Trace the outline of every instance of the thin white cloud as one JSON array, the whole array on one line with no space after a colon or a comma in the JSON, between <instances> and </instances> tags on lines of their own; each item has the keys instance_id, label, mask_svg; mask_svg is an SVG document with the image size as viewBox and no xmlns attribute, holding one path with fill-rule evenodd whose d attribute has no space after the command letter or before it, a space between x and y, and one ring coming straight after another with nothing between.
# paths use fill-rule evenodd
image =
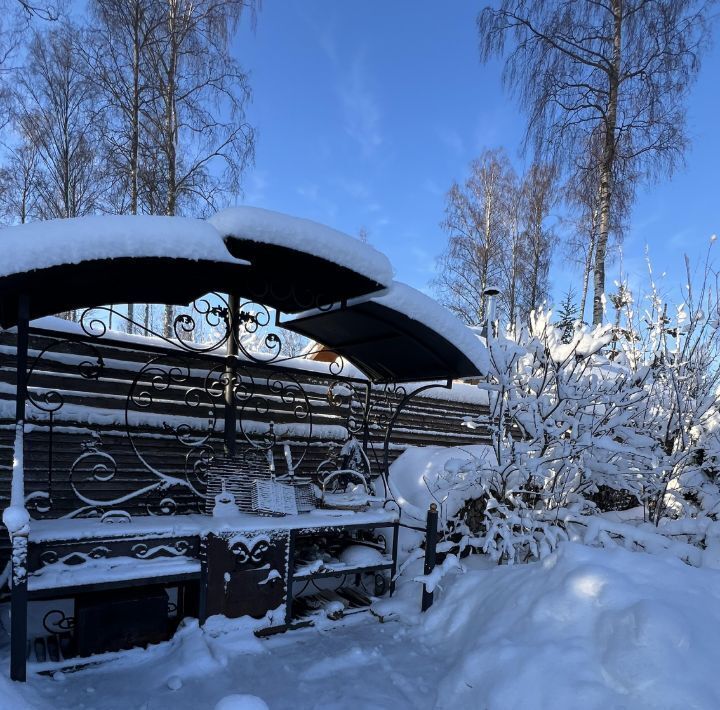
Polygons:
<instances>
[{"instance_id":1,"label":"thin white cloud","mask_svg":"<svg viewBox=\"0 0 720 710\"><path fill-rule=\"evenodd\" d=\"M426 278L430 276L434 276L436 271L436 257L421 247L414 246L408 251L414 262L413 268L415 272Z\"/></svg>"},{"instance_id":2,"label":"thin white cloud","mask_svg":"<svg viewBox=\"0 0 720 710\"><path fill-rule=\"evenodd\" d=\"M310 29L310 36L315 38L319 47L332 64L337 64L339 60L337 33L336 29L337 21L334 13L329 13L325 10L321 11L310 3L300 2L294 4L298 11L297 16L303 24Z\"/></svg>"},{"instance_id":3,"label":"thin white cloud","mask_svg":"<svg viewBox=\"0 0 720 710\"><path fill-rule=\"evenodd\" d=\"M269 184L268 171L256 169L248 178L242 202L246 204L258 205L264 201Z\"/></svg>"},{"instance_id":4,"label":"thin white cloud","mask_svg":"<svg viewBox=\"0 0 720 710\"><path fill-rule=\"evenodd\" d=\"M331 223L336 218L338 211L338 207L336 203L328 197L327 191L323 190L321 186L315 183L309 183L296 186L294 191L303 199L304 211L304 216L318 221Z\"/></svg>"},{"instance_id":5,"label":"thin white cloud","mask_svg":"<svg viewBox=\"0 0 720 710\"><path fill-rule=\"evenodd\" d=\"M438 196L444 194L445 190L432 178L426 178L423 184L423 189L430 193L430 194Z\"/></svg>"},{"instance_id":6,"label":"thin white cloud","mask_svg":"<svg viewBox=\"0 0 720 710\"><path fill-rule=\"evenodd\" d=\"M297 194L312 201L316 201L318 200L320 188L317 184L308 184L296 187Z\"/></svg>"},{"instance_id":7,"label":"thin white cloud","mask_svg":"<svg viewBox=\"0 0 720 710\"><path fill-rule=\"evenodd\" d=\"M381 113L377 100L368 85L365 62L362 54L358 54L352 62L349 73L339 88L339 95L344 115L344 129L351 138L358 142L366 156L370 155L381 145L383 140L380 129L380 121Z\"/></svg>"}]
</instances>

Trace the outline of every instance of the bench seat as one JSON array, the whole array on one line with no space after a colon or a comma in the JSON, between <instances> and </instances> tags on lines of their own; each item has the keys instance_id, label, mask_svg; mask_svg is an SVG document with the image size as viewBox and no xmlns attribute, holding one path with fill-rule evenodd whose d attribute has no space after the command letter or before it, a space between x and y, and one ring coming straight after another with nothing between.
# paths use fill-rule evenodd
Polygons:
<instances>
[{"instance_id":1,"label":"bench seat","mask_svg":"<svg viewBox=\"0 0 720 710\"><path fill-rule=\"evenodd\" d=\"M120 587L190 582L201 579L201 541L209 534L222 535L228 531L245 531L250 535L272 531L280 534L299 533L317 530L350 530L354 528L393 526L397 520L394 514L382 509L372 509L362 512L321 510L284 517L266 517L250 514L241 514L227 519L198 514L168 517L142 516L123 523L109 523L94 519L49 519L32 521L28 543L28 593L32 599L56 598L83 592Z\"/></svg>"},{"instance_id":2,"label":"bench seat","mask_svg":"<svg viewBox=\"0 0 720 710\"><path fill-rule=\"evenodd\" d=\"M91 559L81 565L68 565L60 561L45 566L29 575L28 582L28 590L31 598L41 596L35 592L61 591L65 593L76 592L88 587L115 586L136 580L146 583L150 581L184 581L200 577L200 561L186 556L157 558L152 560L139 560L133 557L120 556L107 559Z\"/></svg>"}]
</instances>

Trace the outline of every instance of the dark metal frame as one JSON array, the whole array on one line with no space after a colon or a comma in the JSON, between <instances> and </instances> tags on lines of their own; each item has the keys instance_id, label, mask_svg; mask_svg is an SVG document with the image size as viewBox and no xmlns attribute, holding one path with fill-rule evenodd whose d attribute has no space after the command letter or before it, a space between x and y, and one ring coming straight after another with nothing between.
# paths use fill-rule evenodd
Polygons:
<instances>
[{"instance_id":1,"label":"dark metal frame","mask_svg":"<svg viewBox=\"0 0 720 710\"><path fill-rule=\"evenodd\" d=\"M395 580L397 569L397 556L399 532L399 521L389 524L385 522L352 525L309 527L290 531L289 556L287 579L286 626L290 627L293 617L293 602L294 598L293 587L294 582L303 581L311 582L317 579L333 577L343 579L353 574L389 571L390 577L390 594L394 594ZM363 530L367 531L392 528L392 541L389 545L392 562L350 569L321 571L299 578L295 577L295 556L297 539L299 535L335 534Z\"/></svg>"},{"instance_id":2,"label":"dark metal frame","mask_svg":"<svg viewBox=\"0 0 720 710\"><path fill-rule=\"evenodd\" d=\"M26 677L27 615L28 593L27 560L29 529L14 532L11 537L12 553L11 625L11 679L24 682ZM15 420L20 435L16 437L16 445L23 446L25 419L25 409L27 394L27 359L29 328L29 297L23 294L18 303L16 377L16 397ZM13 504L24 504L24 501L11 500ZM22 452L15 452L15 456L22 456Z\"/></svg>"},{"instance_id":3,"label":"dark metal frame","mask_svg":"<svg viewBox=\"0 0 720 710\"><path fill-rule=\"evenodd\" d=\"M273 448L279 440L272 428L260 437L249 435L242 426L250 411L268 406L268 396L282 403L298 423L306 425L307 434L295 438L296 444L305 452L312 439L313 410L305 390L287 364L294 357L281 357L281 338L276 332L265 336L264 341L270 341L272 349L268 357L257 357L239 338L222 333L211 346L199 346L182 340L172 341L155 334L164 343L174 343L174 347L132 343L133 350L148 353L148 361L139 368L126 399L124 430L137 459L145 469L156 477L156 482L140 490L123 494L123 502L138 496L147 498L155 491L166 493L175 486L189 490L197 500L197 509L201 511L204 501L201 483L214 448L209 440L217 434L218 406L223 405L224 451L231 455L237 451L238 437L232 435L238 424L241 444L267 450ZM327 400L338 411L344 407L346 427L350 435L361 437L364 450L387 487L390 445L394 428L407 406L418 394L433 388L450 388L451 381L425 384L409 391L404 385L373 386L364 379L341 375L342 363L331 362L325 378L330 381ZM184 478L157 470L135 443L135 428L132 419L136 412L152 412L152 407L168 390L185 387L185 401L191 412L206 404L208 427L204 434L185 425L165 424L165 430L187 449ZM97 316L97 308L83 312L80 323L86 335L56 341L44 348L32 362L27 376L31 378L43 359L63 346L89 352L77 365L78 374L85 379L101 379L106 366L100 348L108 327ZM70 484L82 505L71 516L99 515L118 507L119 499L100 500L86 496L75 485L80 474L89 474L93 481L112 481L118 466L111 454L99 448L102 440L98 437L87 443L71 468ZM47 415L48 441L48 491L34 494L33 501L37 513L51 517L53 499L53 429L55 417L65 404L62 392L32 388L27 396L30 404ZM230 298L228 307L211 308L204 299L202 313L227 327L233 333L249 326L251 335L257 330L258 321L237 298ZM182 513L170 494L159 500L148 499L147 510L151 515ZM184 313L176 318L175 332L188 332L195 321ZM370 444L370 430L381 433L383 441L381 455ZM202 359L207 369L203 378L191 377ZM247 371L248 366L263 372L263 383ZM229 351L223 356L215 352L226 343ZM335 384L342 384L343 394L335 394ZM257 395L259 384L263 384L265 394Z\"/></svg>"},{"instance_id":4,"label":"dark metal frame","mask_svg":"<svg viewBox=\"0 0 720 710\"><path fill-rule=\"evenodd\" d=\"M179 442L187 444L188 454L185 480L160 472L147 462L133 441L132 407L148 408L154 401L154 395L175 387L185 387L185 404L194 408L203 400L214 410L221 402L224 408L222 445L226 454L233 455L238 447L237 424L242 444L270 450L278 441L272 428L261 437L250 437L243 429L244 410L253 397L245 371L249 364L268 373L265 384L269 392L293 411L300 422L309 416L309 428L303 439L306 449L312 439L312 410L309 399L287 363L293 356L283 356L280 334L262 328L282 327L265 306L242 301L236 296L213 295L195 302L194 313L180 313L173 322L173 337L150 330L149 334L163 344L132 343L133 350L148 353L148 359L135 376L126 400L125 431L139 462L158 478L155 484L132 494L144 497L155 491L166 493L171 486L179 485L193 492L202 510L203 491L188 478L188 473L204 475L211 451L208 443L219 417L209 417L213 425L206 436L197 437L187 426L167 427ZM28 387L28 383L44 358L63 345L90 353L76 365L80 376L87 379L102 378L106 365L100 347L108 330L105 320L112 316L126 319L135 331L147 329L110 306L84 310L79 322L84 334L53 341L27 366L29 298L19 300L18 322L16 423L24 425L26 403L46 415L49 438L48 457L48 491L33 495L37 514L52 517L54 452L52 442L55 418L65 401L61 392ZM361 378L342 375L343 361L329 363L327 378L331 382L327 397L332 406L345 407L348 434L362 436L363 449L383 479L388 502L394 505L399 516L399 507L392 499L388 482L389 448L393 430L410 401L421 392L437 387L450 388L451 382L424 384L413 389L389 384L378 387ZM28 576L28 531L21 531L12 536L13 557L11 675L14 680L26 679ZM81 495L72 483L74 474L86 465L97 481L111 481L118 468L112 455L89 442L71 467L71 485L83 504L73 515L125 514L115 500L100 501ZM200 563L200 574L171 575L158 581L169 584L191 582L199 577L199 605L201 617L207 604L207 553L201 540L197 553ZM220 331L211 343L198 345L187 338L202 323ZM170 495L166 495L153 508L149 500L146 512L157 515L171 515L180 511ZM396 572L399 523L393 523L392 564L378 567L390 571L390 590L392 594ZM291 534L288 579L287 620L292 614L293 551L296 533ZM208 367L201 386L193 383L191 370L201 359ZM370 443L370 431L382 431L383 446L380 457ZM123 544L108 547L110 555L135 554ZM260 336L261 353L248 346L246 340ZM65 546L79 556L84 545L69 542ZM377 526L337 526L341 530L389 526L385 523ZM146 579L123 581L122 586L147 583ZM66 588L56 594L66 596L80 590ZM34 552L31 573L45 560L35 559ZM116 583L91 585L90 589L108 588ZM46 598L54 596L46 592L29 596ZM343 383L342 394L334 389L336 383ZM57 337L57 332L40 330L44 334ZM217 352L227 344L225 355ZM100 542L93 540L89 551ZM342 576L346 572L324 576Z\"/></svg>"}]
</instances>

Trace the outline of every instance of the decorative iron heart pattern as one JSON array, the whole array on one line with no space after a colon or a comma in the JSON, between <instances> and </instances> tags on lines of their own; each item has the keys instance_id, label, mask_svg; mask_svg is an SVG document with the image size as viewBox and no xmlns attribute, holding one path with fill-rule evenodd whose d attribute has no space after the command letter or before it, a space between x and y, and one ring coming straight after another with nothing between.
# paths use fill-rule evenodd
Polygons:
<instances>
[{"instance_id":1,"label":"decorative iron heart pattern","mask_svg":"<svg viewBox=\"0 0 720 710\"><path fill-rule=\"evenodd\" d=\"M236 557L236 566L243 566L249 563L252 566L260 566L264 563L264 559L270 546L268 540L260 539L250 548L241 541L237 541L231 546L230 550Z\"/></svg>"},{"instance_id":2,"label":"decorative iron heart pattern","mask_svg":"<svg viewBox=\"0 0 720 710\"><path fill-rule=\"evenodd\" d=\"M274 566L275 559L278 555L278 548L282 549L281 558L285 556L289 539L288 535L274 531L260 531L256 533L239 532L223 535L229 550L235 558L235 569L254 569L269 565Z\"/></svg>"}]
</instances>

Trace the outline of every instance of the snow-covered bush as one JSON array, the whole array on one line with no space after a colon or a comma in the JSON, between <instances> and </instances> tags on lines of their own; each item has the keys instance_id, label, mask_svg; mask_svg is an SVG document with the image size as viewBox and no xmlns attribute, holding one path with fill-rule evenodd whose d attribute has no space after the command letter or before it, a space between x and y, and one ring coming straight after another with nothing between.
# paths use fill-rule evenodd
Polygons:
<instances>
[{"instance_id":1,"label":"snow-covered bush","mask_svg":"<svg viewBox=\"0 0 720 710\"><path fill-rule=\"evenodd\" d=\"M613 340L613 327L577 328L568 343L562 331L552 324L550 311L534 313L528 326L513 336L489 338L491 370L488 382L479 385L489 390L491 432L496 460L477 466L476 476L482 483L485 495L468 502L456 523L456 529L466 535L460 544L478 547L497 559L511 561L542 556L568 535L559 521L559 511L569 509L584 513L597 507L592 498L605 489L627 492L638 504L656 492L654 439L638 430L634 421L642 419L650 397L646 385L650 369L632 369L612 360L604 352ZM466 426L486 425L485 417L480 421L466 420Z\"/></svg>"},{"instance_id":2,"label":"snow-covered bush","mask_svg":"<svg viewBox=\"0 0 720 710\"><path fill-rule=\"evenodd\" d=\"M673 547L654 538L671 535L677 556L694 563L701 557L685 547L688 543L703 549L713 544L720 507L720 415L718 408L720 381L720 312L715 281L707 267L703 284L696 295L689 288L682 303L672 309L660 299L654 285L639 309L626 286L621 286L623 297L612 300L616 307L614 323L593 328L577 324L568 343L567 329L554 326L550 310L533 313L526 328L489 338L490 375L480 386L489 391L490 414L465 421L469 427L490 425L494 456L472 457L459 462L451 457L446 465L445 487L452 480L472 494L447 522L446 531L461 550L469 548L485 552L498 561L513 562L543 557L563 539L579 539L608 545L621 544L636 549ZM609 519L607 512L633 509ZM457 490L446 495L457 498Z\"/></svg>"}]
</instances>

